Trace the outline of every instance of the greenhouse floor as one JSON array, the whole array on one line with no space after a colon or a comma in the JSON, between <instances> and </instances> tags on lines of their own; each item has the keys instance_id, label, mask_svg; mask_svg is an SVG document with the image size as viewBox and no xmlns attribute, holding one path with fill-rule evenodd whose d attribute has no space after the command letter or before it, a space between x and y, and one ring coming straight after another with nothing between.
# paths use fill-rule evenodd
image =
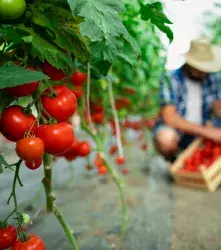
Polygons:
<instances>
[{"instance_id":1,"label":"greenhouse floor","mask_svg":"<svg viewBox=\"0 0 221 250\"><path fill-rule=\"evenodd\" d=\"M69 181L70 170L64 161L60 160L54 165L54 184L57 197L57 204L61 209L77 238L80 250L186 250L221 250L221 225L220 221L221 201L221 189L213 193L209 193L202 191L182 188L175 185L168 178L166 165L160 157L156 156L151 158L146 157L146 153L131 147L127 149L128 162L127 166L131 172L125 177L129 187L128 193L129 221L127 233L123 240L120 236L121 208L117 189L112 180L84 174ZM53 214L46 214L44 207L44 196L39 177L41 172L33 174L24 172L22 176L24 184L28 183L27 188L19 192L21 206L32 216L33 223L27 231L40 235L45 241L47 250L72 250L59 224ZM6 198L3 194L9 194L7 176L0 185L0 193L3 198L0 202L0 217L5 216L9 210L2 203Z\"/></svg>"}]
</instances>

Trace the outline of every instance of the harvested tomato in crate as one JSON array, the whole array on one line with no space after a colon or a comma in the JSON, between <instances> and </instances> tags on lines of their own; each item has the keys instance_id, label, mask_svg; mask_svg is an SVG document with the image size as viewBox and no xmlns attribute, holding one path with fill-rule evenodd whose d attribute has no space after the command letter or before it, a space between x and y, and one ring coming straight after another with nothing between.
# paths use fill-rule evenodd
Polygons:
<instances>
[{"instance_id":1,"label":"harvested tomato in crate","mask_svg":"<svg viewBox=\"0 0 221 250\"><path fill-rule=\"evenodd\" d=\"M221 144L215 144L214 142L201 139L196 139L178 158L175 162L170 169L170 171L176 182L177 183L186 186L195 188L199 188L207 190L211 192L215 191L221 183Z\"/></svg>"}]
</instances>

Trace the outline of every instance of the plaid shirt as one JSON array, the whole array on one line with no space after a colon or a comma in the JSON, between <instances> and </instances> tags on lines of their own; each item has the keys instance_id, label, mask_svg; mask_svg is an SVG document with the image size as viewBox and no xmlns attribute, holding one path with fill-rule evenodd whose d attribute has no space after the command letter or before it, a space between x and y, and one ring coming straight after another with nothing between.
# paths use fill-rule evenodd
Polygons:
<instances>
[{"instance_id":1,"label":"plaid shirt","mask_svg":"<svg viewBox=\"0 0 221 250\"><path fill-rule=\"evenodd\" d=\"M160 90L160 103L161 107L168 104L174 104L176 107L178 113L184 118L186 111L187 91L187 87L185 83L185 79L182 68L178 69L169 73L169 81L165 78L162 80ZM202 116L203 125L207 121L212 119L212 105L215 100L221 100L221 77L220 73L209 73L207 79L205 79L202 85L203 91L202 90L203 95L202 100ZM157 126L163 123L162 118L157 122Z\"/></svg>"}]
</instances>

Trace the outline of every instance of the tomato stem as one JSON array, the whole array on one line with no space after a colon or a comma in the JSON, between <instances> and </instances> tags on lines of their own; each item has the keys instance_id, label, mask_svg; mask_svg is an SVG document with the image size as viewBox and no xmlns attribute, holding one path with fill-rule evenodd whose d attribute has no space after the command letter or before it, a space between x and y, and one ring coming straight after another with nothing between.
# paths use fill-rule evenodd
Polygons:
<instances>
[{"instance_id":1,"label":"tomato stem","mask_svg":"<svg viewBox=\"0 0 221 250\"><path fill-rule=\"evenodd\" d=\"M116 170L112 168L112 167L109 163L104 153L103 144L99 137L98 136L93 134L90 129L89 129L85 123L83 123L82 126L83 129L96 141L99 153L100 153L106 166L108 170L108 171L116 184L119 190L122 207L122 219L121 232L124 237L125 234L127 229L128 219L128 212L125 191L125 184L124 180L122 176L118 174Z\"/></svg>"},{"instance_id":2,"label":"tomato stem","mask_svg":"<svg viewBox=\"0 0 221 250\"><path fill-rule=\"evenodd\" d=\"M60 223L64 230L73 248L73 250L79 250L78 246L77 245L76 240L71 229L68 226L64 220L60 212L56 206L54 206L54 213L56 217Z\"/></svg>"},{"instance_id":3,"label":"tomato stem","mask_svg":"<svg viewBox=\"0 0 221 250\"><path fill-rule=\"evenodd\" d=\"M54 199L52 199L52 177L51 162L51 158L49 154L44 154L43 159L44 169L44 173L45 175L42 181L43 184L45 188L46 196L47 205L46 206L48 212L52 212L53 210L53 203Z\"/></svg>"},{"instance_id":4,"label":"tomato stem","mask_svg":"<svg viewBox=\"0 0 221 250\"><path fill-rule=\"evenodd\" d=\"M19 174L19 170L22 162L21 158L16 164L14 164L16 167L13 182L12 191L8 199L7 204L9 204L12 197L14 201L14 209L12 213L6 218L6 220L14 213L16 213L17 220L18 226L18 232L19 236L23 242L28 240L28 238L27 234L23 231L22 227L23 219L22 215L18 212L18 206L16 194L16 189L17 179L20 184L22 187L21 179L20 181Z\"/></svg>"},{"instance_id":5,"label":"tomato stem","mask_svg":"<svg viewBox=\"0 0 221 250\"><path fill-rule=\"evenodd\" d=\"M119 156L122 157L124 156L122 143L121 138L121 132L119 122L118 114L116 109L115 102L113 94L113 90L112 83L110 80L108 83L108 88L109 96L111 104L113 114L114 118L114 120L116 128L116 134L117 144L119 152Z\"/></svg>"},{"instance_id":6,"label":"tomato stem","mask_svg":"<svg viewBox=\"0 0 221 250\"><path fill-rule=\"evenodd\" d=\"M42 181L44 185L46 195L47 203L47 212L53 212L56 217L60 223L68 238L73 248L73 250L79 250L74 236L71 230L66 223L59 210L56 206L55 201L56 198L54 193L52 191L52 177L51 160L51 156L48 154L44 154L43 159L44 166L44 170L45 176Z\"/></svg>"},{"instance_id":7,"label":"tomato stem","mask_svg":"<svg viewBox=\"0 0 221 250\"><path fill-rule=\"evenodd\" d=\"M128 211L126 198L125 191L125 184L124 180L122 176L118 174L116 170L112 168L112 167L107 160L105 155L101 153L101 155L105 164L106 168L107 166L108 171L112 177L117 186L119 190L120 198L122 206L122 219L121 232L124 237L125 234L127 229L128 221Z\"/></svg>"},{"instance_id":8,"label":"tomato stem","mask_svg":"<svg viewBox=\"0 0 221 250\"><path fill-rule=\"evenodd\" d=\"M96 128L95 127L92 121L91 117L90 102L90 87L91 83L90 76L90 63L88 62L87 78L87 89L86 102L86 106L88 119L89 125L91 128L92 133L95 135L97 134Z\"/></svg>"}]
</instances>

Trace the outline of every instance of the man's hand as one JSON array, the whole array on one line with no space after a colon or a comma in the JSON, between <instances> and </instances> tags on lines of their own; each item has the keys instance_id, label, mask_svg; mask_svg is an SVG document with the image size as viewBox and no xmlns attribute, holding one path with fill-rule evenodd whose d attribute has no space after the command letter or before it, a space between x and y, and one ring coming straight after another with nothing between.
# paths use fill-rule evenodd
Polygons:
<instances>
[{"instance_id":1,"label":"man's hand","mask_svg":"<svg viewBox=\"0 0 221 250\"><path fill-rule=\"evenodd\" d=\"M221 143L221 129L215 128L205 127L203 132L202 135L204 137L207 139L211 140L217 143Z\"/></svg>"}]
</instances>

